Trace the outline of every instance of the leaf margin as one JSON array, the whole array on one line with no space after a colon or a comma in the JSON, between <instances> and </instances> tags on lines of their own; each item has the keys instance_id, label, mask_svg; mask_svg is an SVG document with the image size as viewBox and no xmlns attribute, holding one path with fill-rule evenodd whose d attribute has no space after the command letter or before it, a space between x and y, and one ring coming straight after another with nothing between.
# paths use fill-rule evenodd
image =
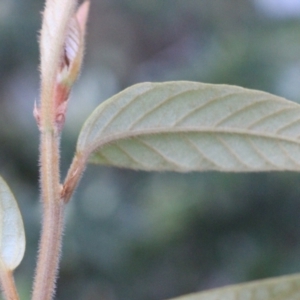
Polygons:
<instances>
[{"instance_id":1,"label":"leaf margin","mask_svg":"<svg viewBox=\"0 0 300 300\"><path fill-rule=\"evenodd\" d=\"M300 273L290 275L286 275L258 280L237 284L225 286L223 287L207 290L201 292L189 294L173 298L166 299L168 300L225 300L229 299L234 300L241 300L245 299L250 300L262 300L260 299L269 300L280 300L299 299L297 298L290 298L290 285L296 287L296 295L300 296ZM267 287L272 288L271 295L267 298L261 298L263 293L265 296L267 292ZM284 298L281 297L280 293L282 294ZM254 297L251 297L251 294L254 295Z\"/></svg>"},{"instance_id":2,"label":"leaf margin","mask_svg":"<svg viewBox=\"0 0 300 300\"><path fill-rule=\"evenodd\" d=\"M7 269L5 270L13 271L21 262L23 258L25 251L26 244L25 233L24 225L21 213L17 202L11 190L5 180L0 176L0 224L1 222L0 231L0 253L1 265Z\"/></svg>"}]
</instances>

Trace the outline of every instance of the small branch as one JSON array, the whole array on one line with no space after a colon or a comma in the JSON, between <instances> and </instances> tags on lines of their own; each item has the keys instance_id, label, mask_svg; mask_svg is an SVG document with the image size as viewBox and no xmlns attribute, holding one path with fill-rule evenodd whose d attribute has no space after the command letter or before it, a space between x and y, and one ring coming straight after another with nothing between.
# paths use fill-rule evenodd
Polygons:
<instances>
[{"instance_id":1,"label":"small branch","mask_svg":"<svg viewBox=\"0 0 300 300\"><path fill-rule=\"evenodd\" d=\"M0 262L1 265L0 270L0 278L2 289L3 295L6 300L19 300L19 296L17 291L12 271L8 270L5 269L2 262Z\"/></svg>"},{"instance_id":2,"label":"small branch","mask_svg":"<svg viewBox=\"0 0 300 300\"><path fill-rule=\"evenodd\" d=\"M59 182L59 140L54 131L45 129L47 130L41 132L41 157L40 161L41 167L40 171L43 208L44 213L43 218L42 231L37 265L33 291L33 300L48 300L52 299L54 293L59 263L61 248L63 225L63 220L64 204L61 200L60 195L61 188Z\"/></svg>"}]
</instances>

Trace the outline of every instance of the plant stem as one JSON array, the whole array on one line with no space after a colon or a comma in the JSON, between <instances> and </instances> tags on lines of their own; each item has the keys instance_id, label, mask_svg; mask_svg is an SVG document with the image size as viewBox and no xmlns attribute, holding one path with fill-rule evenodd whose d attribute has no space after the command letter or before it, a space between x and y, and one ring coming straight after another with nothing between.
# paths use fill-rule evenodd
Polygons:
<instances>
[{"instance_id":1,"label":"plant stem","mask_svg":"<svg viewBox=\"0 0 300 300\"><path fill-rule=\"evenodd\" d=\"M64 204L60 197L59 168L59 139L54 130L48 129L41 130L41 155L40 162L41 166L40 170L42 199L43 205L43 218L42 231L37 265L33 291L33 300L48 300L52 299L54 293L61 249L63 226L63 222Z\"/></svg>"},{"instance_id":2,"label":"plant stem","mask_svg":"<svg viewBox=\"0 0 300 300\"><path fill-rule=\"evenodd\" d=\"M2 287L2 291L5 298L5 299L10 300L19 300L19 297L14 280L12 271L4 269L6 268L2 266L1 266L0 270L0 278ZM3 264L2 261L0 263Z\"/></svg>"}]
</instances>

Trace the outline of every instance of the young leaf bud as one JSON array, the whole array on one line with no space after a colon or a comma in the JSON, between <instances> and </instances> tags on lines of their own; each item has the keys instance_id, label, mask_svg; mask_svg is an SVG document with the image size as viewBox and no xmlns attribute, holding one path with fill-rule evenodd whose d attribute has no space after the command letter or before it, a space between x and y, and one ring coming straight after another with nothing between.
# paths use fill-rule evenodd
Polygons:
<instances>
[{"instance_id":1,"label":"young leaf bud","mask_svg":"<svg viewBox=\"0 0 300 300\"><path fill-rule=\"evenodd\" d=\"M85 28L89 9L89 1L86 1L81 4L77 11L69 20L66 26L63 42L59 57L59 63L57 67L53 88L53 98L52 103L54 110L54 120L55 128L60 132L64 123L68 100L71 88L77 77L80 71L82 61L84 45ZM39 125L43 116L40 112L40 110L35 104L34 111L34 115ZM42 42L45 40L42 34ZM42 59L43 57L43 51L42 53Z\"/></svg>"},{"instance_id":2,"label":"young leaf bud","mask_svg":"<svg viewBox=\"0 0 300 300\"><path fill-rule=\"evenodd\" d=\"M82 61L84 44L84 39L86 23L88 13L89 9L89 2L86 1L79 7L75 15L70 19L67 30L64 44L62 54L60 66L57 76L57 80L55 92L55 106L56 110L55 111L56 115L55 119L58 129L61 130L65 120L65 115L67 107L67 103L69 96L70 90L78 75L80 71Z\"/></svg>"}]
</instances>

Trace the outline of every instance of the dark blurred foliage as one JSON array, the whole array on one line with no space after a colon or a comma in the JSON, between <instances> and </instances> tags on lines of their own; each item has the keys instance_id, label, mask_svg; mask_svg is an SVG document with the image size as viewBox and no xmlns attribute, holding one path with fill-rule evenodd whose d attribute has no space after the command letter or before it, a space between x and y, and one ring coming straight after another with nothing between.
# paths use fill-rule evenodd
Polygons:
<instances>
[{"instance_id":1,"label":"dark blurred foliage","mask_svg":"<svg viewBox=\"0 0 300 300\"><path fill-rule=\"evenodd\" d=\"M300 175L292 173L225 174L211 172L186 174L137 172L103 167L90 166L66 212L66 225L60 275L58 280L57 299L156 300L218 286L300 271ZM300 98L300 6L298 0L184 0L93 0L88 28L85 64L80 79L74 89L62 141L62 176L64 176L71 160L79 130L85 119L99 103L126 87L143 81L189 80L216 83L226 83L268 91L296 101ZM0 173L9 183L19 202L24 218L27 236L27 248L24 260L16 272L17 281L23 300L29 298L39 235L41 217L38 182L38 131L32 116L33 102L39 98L38 49L37 40L43 5L42 0L0 0Z\"/></svg>"}]
</instances>

